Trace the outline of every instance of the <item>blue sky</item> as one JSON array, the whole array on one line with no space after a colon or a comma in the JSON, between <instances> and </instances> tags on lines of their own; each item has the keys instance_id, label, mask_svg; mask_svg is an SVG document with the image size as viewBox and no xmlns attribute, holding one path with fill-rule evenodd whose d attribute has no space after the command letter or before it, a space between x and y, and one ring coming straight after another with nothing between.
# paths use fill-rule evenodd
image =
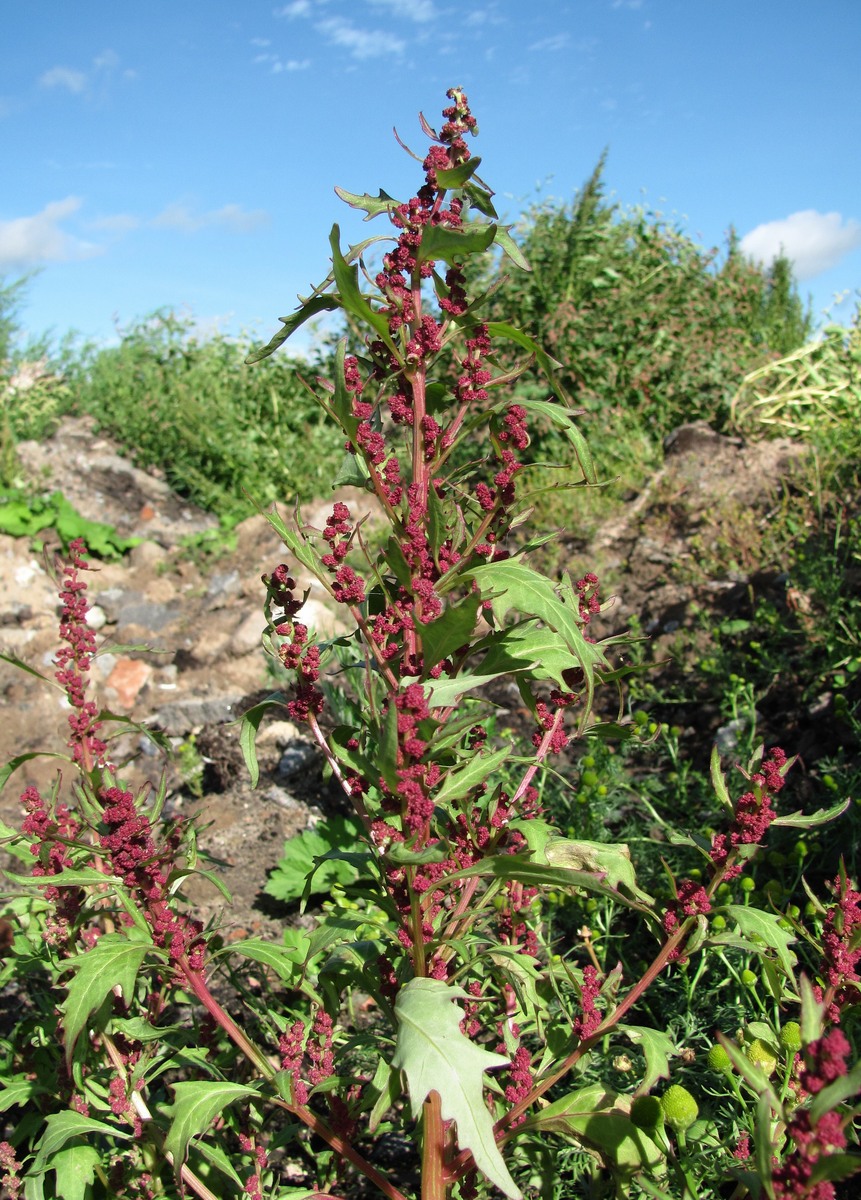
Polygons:
<instances>
[{"instance_id":1,"label":"blue sky","mask_svg":"<svg viewBox=\"0 0 861 1200\"><path fill-rule=\"evenodd\" d=\"M190 311L203 329L268 336L301 292L327 274L328 230L338 220L346 242L373 232L334 196L333 185L406 199L418 186L417 166L395 144L392 127L421 154L426 149L416 113L437 124L447 86L463 85L479 120L483 178L497 191L498 210L513 221L529 203L552 196L569 201L607 147L606 185L623 205L643 204L682 217L689 234L705 245L721 245L731 223L750 252L766 259L783 245L818 315L839 294L861 288L861 2L857 0L556 0L287 0L147 0L142 5L102 0L6 2L0 44L0 274L8 280L35 269L23 318L31 334L77 332L107 341L122 327L162 306ZM855 304L851 295L832 315L847 322Z\"/></svg>"}]
</instances>

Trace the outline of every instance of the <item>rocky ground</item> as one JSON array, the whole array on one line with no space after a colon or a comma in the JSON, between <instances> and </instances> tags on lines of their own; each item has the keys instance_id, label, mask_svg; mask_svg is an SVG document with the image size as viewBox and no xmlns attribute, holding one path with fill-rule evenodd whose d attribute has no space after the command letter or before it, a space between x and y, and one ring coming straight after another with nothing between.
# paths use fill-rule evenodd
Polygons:
<instances>
[{"instance_id":1,"label":"rocky ground","mask_svg":"<svg viewBox=\"0 0 861 1200\"><path fill-rule=\"evenodd\" d=\"M223 878L235 897L222 919L235 936L262 932L283 918L261 892L288 836L307 827L332 800L322 782L317 754L301 732L286 720L265 719L259 736L260 783L252 790L239 750L237 716L279 685L261 648L264 591L260 577L285 557L279 540L264 516L254 516L238 527L236 548L205 563L180 546L184 536L218 528L215 520L178 497L156 475L137 470L94 432L86 419L67 419L49 442L22 444L18 454L29 477L63 493L85 517L114 525L122 536L144 539L119 563L96 563L87 579L100 652L92 670L97 703L123 718L160 731L185 750L187 766L202 756L204 773L192 787L175 764L168 769L169 805L176 811L203 811L208 824L202 845L223 864ZM596 570L616 601L603 620L605 633L636 619L661 647L703 607L731 613L757 590L787 588L779 573L760 575L755 547L800 449L786 440L745 445L698 424L681 427L668 441L665 465L618 519L605 525L587 546L566 532L560 540L572 572ZM53 546L37 554L28 541L0 535L0 651L52 678L58 609ZM0 763L43 749L62 749L68 710L59 690L0 660ZM158 780L163 763L142 731L126 723L110 749L114 762L129 762L123 777L130 786ZM0 819L15 825L20 815L18 796L27 783L49 788L62 760L36 757L24 760L0 793ZM302 619L325 634L336 628L323 588L293 571L310 596ZM712 579L709 565L719 545L736 545L737 570ZM220 895L205 882L195 886L192 898L205 918L224 907ZM331 497L302 511L305 523L321 528L332 504ZM340 497L361 510L353 491Z\"/></svg>"}]
</instances>

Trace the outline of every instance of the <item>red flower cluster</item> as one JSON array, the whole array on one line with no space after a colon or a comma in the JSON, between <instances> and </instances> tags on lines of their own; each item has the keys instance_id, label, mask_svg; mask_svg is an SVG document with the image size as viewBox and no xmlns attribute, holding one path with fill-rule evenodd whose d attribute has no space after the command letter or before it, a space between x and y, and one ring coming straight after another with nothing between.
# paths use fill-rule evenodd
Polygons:
<instances>
[{"instance_id":1,"label":"red flower cluster","mask_svg":"<svg viewBox=\"0 0 861 1200\"><path fill-rule=\"evenodd\" d=\"M283 613L275 618L274 630L285 639L277 651L286 669L296 671L298 678L293 698L286 705L289 714L294 720L307 721L310 715L318 716L324 707L324 696L315 685L320 675L320 649L315 645L308 645L308 630L305 625L293 619L305 601L296 599L294 592L297 582L290 576L287 564L278 564L270 576L262 577L273 603L283 609Z\"/></svg>"},{"instance_id":2,"label":"red flower cluster","mask_svg":"<svg viewBox=\"0 0 861 1200\"><path fill-rule=\"evenodd\" d=\"M733 824L729 832L715 835L712 842L711 858L717 868L724 868L731 852L737 845L761 843L770 825L777 815L772 806L772 794L777 794L783 786L787 760L785 752L776 747L767 759L762 762L760 772L750 777L754 789L742 795L737 802ZM724 878L728 880L740 874L742 868L740 864L735 864L724 870Z\"/></svg>"},{"instance_id":3,"label":"red flower cluster","mask_svg":"<svg viewBox=\"0 0 861 1200\"><path fill-rule=\"evenodd\" d=\"M601 985L597 969L591 965L587 965L583 970L583 982L581 986L581 1015L573 1021L573 1032L579 1039L584 1040L590 1037L601 1024L601 1013L597 1008L595 1002L600 992Z\"/></svg>"},{"instance_id":4,"label":"red flower cluster","mask_svg":"<svg viewBox=\"0 0 861 1200\"><path fill-rule=\"evenodd\" d=\"M824 976L828 987L827 1016L833 1022L838 1024L842 1007L851 1002L857 1003L859 998L859 964L861 960L861 893L854 889L842 873L833 883L838 902L829 909L824 925L822 939L824 955ZM821 1002L827 997L818 985L813 988L817 999Z\"/></svg>"},{"instance_id":5,"label":"red flower cluster","mask_svg":"<svg viewBox=\"0 0 861 1200\"><path fill-rule=\"evenodd\" d=\"M835 1111L826 1111L814 1121L808 1108L797 1108L787 1126L787 1134L796 1148L773 1173L774 1200L833 1200L835 1193L833 1184L827 1181L810 1184L815 1166L822 1157L844 1149L847 1143L843 1118ZM840 1030L834 1029L808 1046L799 1080L803 1089L813 1096L833 1082L847 1073L846 1055L850 1052L849 1044Z\"/></svg>"},{"instance_id":6,"label":"red flower cluster","mask_svg":"<svg viewBox=\"0 0 861 1200\"><path fill-rule=\"evenodd\" d=\"M708 914L711 910L711 905L704 887L690 879L686 879L677 885L677 898L666 910L663 917L664 929L668 936L672 934L678 929L684 918L701 914Z\"/></svg>"},{"instance_id":7,"label":"red flower cluster","mask_svg":"<svg viewBox=\"0 0 861 1200\"><path fill-rule=\"evenodd\" d=\"M292 1075L292 1098L295 1105L306 1105L309 1095L309 1084L313 1087L334 1075L334 1058L332 1046L333 1030L332 1018L320 1008L314 1016L310 1030L307 1035L302 1021L295 1021L289 1031L281 1035L278 1043L282 1069ZM299 1077L306 1063L308 1068L305 1072L307 1083Z\"/></svg>"},{"instance_id":8,"label":"red flower cluster","mask_svg":"<svg viewBox=\"0 0 861 1200\"><path fill-rule=\"evenodd\" d=\"M204 961L205 943L201 936L203 927L201 922L172 911L169 900L168 877L181 836L181 826L176 823L161 848L156 847L149 818L137 810L132 793L112 786L99 792L104 807L102 817L106 830L99 839L112 873L121 877L127 886L136 890L141 897L143 910L152 929L155 945L165 948L174 964L185 955L192 971L201 970Z\"/></svg>"},{"instance_id":9,"label":"red flower cluster","mask_svg":"<svg viewBox=\"0 0 861 1200\"><path fill-rule=\"evenodd\" d=\"M51 877L74 865L65 842L74 840L80 834L81 826L64 803L58 803L50 814L41 793L31 785L20 796L26 812L21 828L23 833L34 838L29 852L40 861L33 866L32 874L36 877ZM43 889L44 898L55 906L46 924L48 937L54 945L64 949L70 939L72 928L83 904L83 891L76 887L58 887L48 884Z\"/></svg>"},{"instance_id":10,"label":"red flower cluster","mask_svg":"<svg viewBox=\"0 0 861 1200\"><path fill-rule=\"evenodd\" d=\"M85 698L91 660L96 651L95 636L86 621L89 605L86 597L87 583L78 577L78 572L90 569L84 556L85 548L83 540L79 538L70 543L71 560L65 566L63 584L59 594L63 605L59 627L60 637L66 644L57 653L55 678L66 691L67 699L73 710L68 719L71 732L69 743L75 762L81 764L87 771L106 765L104 758L107 745L96 735L101 723L97 719L97 706Z\"/></svg>"}]
</instances>

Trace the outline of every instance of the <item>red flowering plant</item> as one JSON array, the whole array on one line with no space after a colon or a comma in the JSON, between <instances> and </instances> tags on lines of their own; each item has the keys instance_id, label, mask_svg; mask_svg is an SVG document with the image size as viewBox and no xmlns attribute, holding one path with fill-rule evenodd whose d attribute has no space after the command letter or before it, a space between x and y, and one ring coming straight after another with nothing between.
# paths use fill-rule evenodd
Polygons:
<instances>
[{"instance_id":1,"label":"red flowering plant","mask_svg":"<svg viewBox=\"0 0 861 1200\"><path fill-rule=\"evenodd\" d=\"M844 877L812 940L819 976L797 978L796 935L776 914L723 898L774 825L810 825L835 814L779 816L776 799L792 761L777 749L748 765L748 790L733 803L715 758L712 780L727 817L725 832L676 840L703 861L661 901L640 888L628 846L562 836L542 808L542 783L573 737L631 733L636 723L597 723L594 690L618 679L609 641L592 640L599 582L589 570L552 580L530 558L547 535L523 536L532 509L525 458L531 420L550 421L567 435L573 462L562 467L561 486L589 486L597 475L553 362L525 332L481 318L483 297L468 295L469 260L499 247L516 269L529 269L497 215L466 139L478 131L464 92L452 88L439 133L421 118L431 145L422 162L423 183L410 201L339 192L351 207L388 220L394 231L342 251L337 226L331 234L332 271L255 359L272 352L304 321L326 311L346 314L356 352L338 346L332 375L311 385L323 412L342 432L346 451L334 485L354 489L355 501L334 503L322 530L267 514L290 554L266 576L267 647L286 672L285 689L245 715L241 739L255 782L254 732L270 707L307 726L356 821L358 841L332 846L309 873L340 862L359 878L347 901L337 889L306 929L288 931L282 944L252 938L227 944L186 910L181 889L198 865L193 824L161 819L164 793L132 795L108 760L101 715L85 695L94 642L86 624L83 546L66 567L58 678L72 707L69 763L78 780L64 799L26 789L23 833L9 843L32 871L12 878L26 893L9 908L21 925L4 979L25 978L38 1002L22 1017L25 1034L5 1044L0 1109L20 1115L0 1147L8 1194L29 1196L349 1197L380 1193L394 1200L563 1194L553 1147L581 1155L602 1194L666 1196L783 1196L798 1180L816 1200L853 1167L850 1096L858 1081L838 1019L857 1000L857 893ZM735 1102L733 1157L720 1112L706 1119L676 1076L686 1059L646 1001L653 985L702 955L740 954L759 964L772 1001L766 1043L784 1014L800 1006L799 1042L786 1061L783 1089L747 1094L764 1073L737 1039L725 1041ZM568 947L548 937L548 907L564 895L600 897L642 947L640 972L632 977L597 955L590 937ZM304 619L299 566L329 592L345 632L325 642ZM522 698L525 728L496 732L487 687L512 682ZM546 375L549 399L512 399L511 385L534 362ZM621 1062L627 1086L611 1088L600 1069ZM759 1184L740 1158L755 1137ZM365 535L369 507L381 514L385 534ZM522 350L521 364L501 366L497 346ZM386 247L376 272L367 265L376 244ZM671 1078L660 1103L650 1093Z\"/></svg>"}]
</instances>

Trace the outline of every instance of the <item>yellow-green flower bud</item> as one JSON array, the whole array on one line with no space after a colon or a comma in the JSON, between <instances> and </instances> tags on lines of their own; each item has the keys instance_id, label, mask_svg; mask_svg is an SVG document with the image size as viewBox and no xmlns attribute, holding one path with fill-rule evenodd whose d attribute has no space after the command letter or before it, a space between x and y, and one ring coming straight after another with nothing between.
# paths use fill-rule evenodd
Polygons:
<instances>
[{"instance_id":1,"label":"yellow-green flower bud","mask_svg":"<svg viewBox=\"0 0 861 1200\"><path fill-rule=\"evenodd\" d=\"M780 1046L784 1049L794 1054L800 1050L802 1044L800 1026L798 1022L794 1021L789 1021L784 1024L780 1031L779 1038Z\"/></svg>"},{"instance_id":2,"label":"yellow-green flower bud","mask_svg":"<svg viewBox=\"0 0 861 1200\"><path fill-rule=\"evenodd\" d=\"M685 1087L673 1083L661 1097L661 1105L666 1124L676 1132L684 1132L697 1120L699 1110L697 1104L691 1093Z\"/></svg>"},{"instance_id":3,"label":"yellow-green flower bud","mask_svg":"<svg viewBox=\"0 0 861 1200\"><path fill-rule=\"evenodd\" d=\"M664 1115L661 1101L656 1097L649 1095L642 1095L635 1098L631 1107L630 1116L634 1125L646 1131L654 1129L664 1121Z\"/></svg>"},{"instance_id":4,"label":"yellow-green flower bud","mask_svg":"<svg viewBox=\"0 0 861 1200\"><path fill-rule=\"evenodd\" d=\"M715 1043L710 1049L707 1056L707 1062L709 1067L713 1070L722 1073L728 1073L732 1068L731 1060L724 1046L719 1043Z\"/></svg>"},{"instance_id":5,"label":"yellow-green flower bud","mask_svg":"<svg viewBox=\"0 0 861 1200\"><path fill-rule=\"evenodd\" d=\"M758 1066L769 1078L774 1072L777 1065L777 1057L771 1048L758 1037L745 1046L745 1055L753 1065Z\"/></svg>"}]
</instances>

